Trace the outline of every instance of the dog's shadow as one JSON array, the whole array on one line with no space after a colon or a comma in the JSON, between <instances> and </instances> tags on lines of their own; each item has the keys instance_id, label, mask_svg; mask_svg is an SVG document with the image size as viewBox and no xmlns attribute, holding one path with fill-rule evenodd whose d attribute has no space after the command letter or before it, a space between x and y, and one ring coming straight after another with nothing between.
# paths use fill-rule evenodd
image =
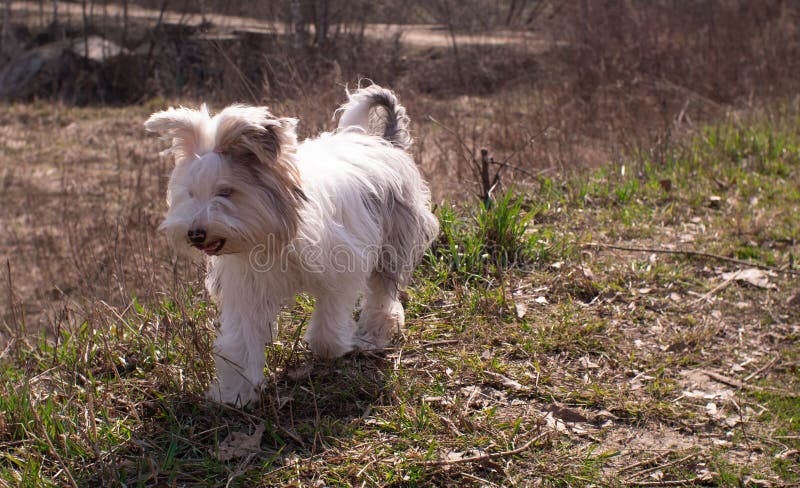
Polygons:
<instances>
[{"instance_id":1,"label":"dog's shadow","mask_svg":"<svg viewBox=\"0 0 800 488\"><path fill-rule=\"evenodd\" d=\"M360 354L329 361L316 360L301 356L285 362L282 367L269 375L258 403L243 409L212 402L197 394L177 392L160 396L140 406L139 428L132 431L128 448L122 447L116 460L120 464L105 466L98 482L122 475L134 484L194 482L199 475L212 485L227 478L235 471L282 469L291 464L323 454L332 447L347 444L356 430L368 420L372 411L391 402L391 395L386 394L388 378L390 374L390 361L381 355Z\"/></svg>"},{"instance_id":2,"label":"dog's shadow","mask_svg":"<svg viewBox=\"0 0 800 488\"><path fill-rule=\"evenodd\" d=\"M271 414L273 423L303 447L327 435L334 436L342 432L338 426L351 423L355 420L366 418L375 406L383 404L386 387L388 361L384 356L372 354L354 354L335 360L326 361L317 359L299 358L278 370L268 378L258 409L266 417Z\"/></svg>"}]
</instances>

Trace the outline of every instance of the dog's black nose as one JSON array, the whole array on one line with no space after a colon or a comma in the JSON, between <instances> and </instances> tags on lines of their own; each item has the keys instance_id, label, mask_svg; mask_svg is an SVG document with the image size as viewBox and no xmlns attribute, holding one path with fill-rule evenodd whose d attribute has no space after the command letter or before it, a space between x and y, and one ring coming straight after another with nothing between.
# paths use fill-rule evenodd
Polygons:
<instances>
[{"instance_id":1,"label":"dog's black nose","mask_svg":"<svg viewBox=\"0 0 800 488\"><path fill-rule=\"evenodd\" d=\"M190 229L188 232L188 238L191 243L197 245L203 244L206 239L206 231L203 229Z\"/></svg>"}]
</instances>

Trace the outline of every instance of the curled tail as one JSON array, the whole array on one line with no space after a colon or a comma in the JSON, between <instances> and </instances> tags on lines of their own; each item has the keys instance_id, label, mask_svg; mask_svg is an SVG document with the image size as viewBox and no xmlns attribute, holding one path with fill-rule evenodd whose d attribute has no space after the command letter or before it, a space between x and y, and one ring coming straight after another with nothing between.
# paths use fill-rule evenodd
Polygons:
<instances>
[{"instance_id":1,"label":"curled tail","mask_svg":"<svg viewBox=\"0 0 800 488\"><path fill-rule=\"evenodd\" d=\"M407 151L413 142L409 132L409 126L410 122L404 107L398 103L397 98L392 91L383 88L377 85L372 85L365 88L359 88L354 93L347 92L349 100L336 111L341 113L338 126L341 130L348 127L360 127L369 134L381 136L395 146Z\"/></svg>"}]
</instances>

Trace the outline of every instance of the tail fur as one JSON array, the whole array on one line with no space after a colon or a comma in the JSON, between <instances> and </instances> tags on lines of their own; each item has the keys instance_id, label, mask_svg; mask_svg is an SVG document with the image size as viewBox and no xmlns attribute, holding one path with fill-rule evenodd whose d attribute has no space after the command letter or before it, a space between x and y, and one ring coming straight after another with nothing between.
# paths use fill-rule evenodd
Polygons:
<instances>
[{"instance_id":1,"label":"tail fur","mask_svg":"<svg viewBox=\"0 0 800 488\"><path fill-rule=\"evenodd\" d=\"M341 106L337 112L341 111L338 127L342 129L349 127L359 127L369 134L381 136L395 146L404 150L408 150L412 143L409 128L410 122L405 109L398 101L394 93L377 85L373 85L363 88L359 88L354 92L347 92L349 101Z\"/></svg>"}]
</instances>

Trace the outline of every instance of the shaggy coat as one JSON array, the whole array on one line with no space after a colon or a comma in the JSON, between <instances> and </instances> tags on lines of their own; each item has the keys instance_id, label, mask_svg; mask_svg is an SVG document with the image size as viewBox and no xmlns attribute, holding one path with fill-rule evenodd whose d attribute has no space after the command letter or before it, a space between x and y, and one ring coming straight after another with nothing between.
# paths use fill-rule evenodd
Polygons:
<instances>
[{"instance_id":1,"label":"shaggy coat","mask_svg":"<svg viewBox=\"0 0 800 488\"><path fill-rule=\"evenodd\" d=\"M151 115L144 127L172 141L169 151L177 162L170 178L167 199L169 209L161 227L177 249L197 248L208 255L207 287L220 308L220 326L214 349L217 381L210 387L210 398L241 406L259 398L265 360L264 345L274 339L279 304L304 290L316 297L316 305L305 338L314 353L324 358L336 357L355 350L384 348L405 319L397 295L398 287L407 284L418 261L438 232L438 221L430 210L430 193L408 151L411 144L408 118L393 93L375 85L348 94L349 101L338 110L341 114L337 130L297 144L294 119L274 117L265 107L231 106L212 117L204 105L200 110L171 109ZM353 309L363 295L359 322L353 321Z\"/></svg>"}]
</instances>

